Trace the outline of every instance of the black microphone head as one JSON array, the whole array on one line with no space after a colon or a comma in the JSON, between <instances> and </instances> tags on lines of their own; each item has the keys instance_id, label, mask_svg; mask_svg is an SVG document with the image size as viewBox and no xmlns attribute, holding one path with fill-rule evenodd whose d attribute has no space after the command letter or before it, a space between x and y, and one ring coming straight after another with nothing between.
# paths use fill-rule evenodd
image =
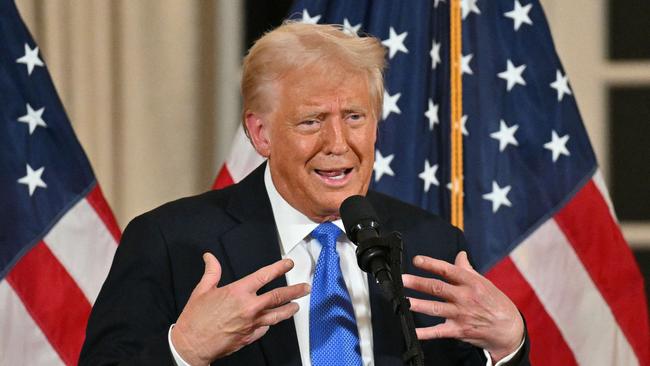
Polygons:
<instances>
[{"instance_id":1,"label":"black microphone head","mask_svg":"<svg viewBox=\"0 0 650 366\"><path fill-rule=\"evenodd\" d=\"M352 242L357 243L357 234L360 229L372 228L377 232L379 221L378 216L369 201L363 196L355 195L349 197L342 202L339 211L346 233Z\"/></svg>"}]
</instances>

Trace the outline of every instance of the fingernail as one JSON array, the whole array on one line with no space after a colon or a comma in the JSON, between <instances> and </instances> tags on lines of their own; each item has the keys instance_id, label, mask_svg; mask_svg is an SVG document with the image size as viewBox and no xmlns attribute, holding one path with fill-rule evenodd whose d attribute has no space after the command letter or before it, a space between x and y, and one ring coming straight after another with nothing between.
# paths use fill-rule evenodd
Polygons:
<instances>
[{"instance_id":1,"label":"fingernail","mask_svg":"<svg viewBox=\"0 0 650 366\"><path fill-rule=\"evenodd\" d=\"M309 294L311 291L311 285L307 284L304 285L305 289L304 293L307 294Z\"/></svg>"},{"instance_id":2,"label":"fingernail","mask_svg":"<svg viewBox=\"0 0 650 366\"><path fill-rule=\"evenodd\" d=\"M423 258L420 256L416 256L415 258L414 256L413 262L415 265L419 265L423 263Z\"/></svg>"},{"instance_id":3,"label":"fingernail","mask_svg":"<svg viewBox=\"0 0 650 366\"><path fill-rule=\"evenodd\" d=\"M294 264L293 260L289 259L285 259L285 267L291 269L294 265Z\"/></svg>"}]
</instances>

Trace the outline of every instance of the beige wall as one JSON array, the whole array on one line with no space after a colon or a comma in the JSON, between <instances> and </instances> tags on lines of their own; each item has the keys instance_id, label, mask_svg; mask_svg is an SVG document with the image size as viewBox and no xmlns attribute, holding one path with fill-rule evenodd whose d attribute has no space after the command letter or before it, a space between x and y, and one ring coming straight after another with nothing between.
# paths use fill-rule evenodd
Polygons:
<instances>
[{"instance_id":1,"label":"beige wall","mask_svg":"<svg viewBox=\"0 0 650 366\"><path fill-rule=\"evenodd\" d=\"M130 0L18 0L17 4L41 50L77 134L94 168L97 177L122 227L137 214L173 199L208 189L227 150L239 119L238 70L241 56L242 32L242 1Z\"/></svg>"}]
</instances>

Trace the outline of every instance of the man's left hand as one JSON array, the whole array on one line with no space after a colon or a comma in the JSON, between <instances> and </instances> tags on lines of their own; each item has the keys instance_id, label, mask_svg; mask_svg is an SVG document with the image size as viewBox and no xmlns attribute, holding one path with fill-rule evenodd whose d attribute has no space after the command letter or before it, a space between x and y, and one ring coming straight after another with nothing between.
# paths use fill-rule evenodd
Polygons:
<instances>
[{"instance_id":1,"label":"man's left hand","mask_svg":"<svg viewBox=\"0 0 650 366\"><path fill-rule=\"evenodd\" d=\"M458 253L454 264L424 256L417 256L412 260L416 267L441 277L446 281L405 274L403 280L405 287L443 299L445 302L410 298L411 310L428 315L446 318L444 323L429 327L416 329L418 339L453 338L461 340L487 350L495 363L516 350L522 342L524 334L524 326L522 317L510 299L487 279L474 270L468 259L465 251Z\"/></svg>"}]
</instances>

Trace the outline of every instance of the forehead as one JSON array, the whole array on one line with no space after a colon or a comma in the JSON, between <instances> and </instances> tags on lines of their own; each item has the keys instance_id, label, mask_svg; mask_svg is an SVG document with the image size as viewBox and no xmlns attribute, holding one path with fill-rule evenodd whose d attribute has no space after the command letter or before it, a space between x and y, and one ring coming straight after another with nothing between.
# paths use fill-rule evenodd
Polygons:
<instances>
[{"instance_id":1,"label":"forehead","mask_svg":"<svg viewBox=\"0 0 650 366\"><path fill-rule=\"evenodd\" d=\"M325 103L333 103L354 104L365 108L369 106L370 100L367 76L362 72L336 67L307 67L291 71L278 82L280 100L281 104L288 104L296 107L305 106L316 106Z\"/></svg>"}]
</instances>

